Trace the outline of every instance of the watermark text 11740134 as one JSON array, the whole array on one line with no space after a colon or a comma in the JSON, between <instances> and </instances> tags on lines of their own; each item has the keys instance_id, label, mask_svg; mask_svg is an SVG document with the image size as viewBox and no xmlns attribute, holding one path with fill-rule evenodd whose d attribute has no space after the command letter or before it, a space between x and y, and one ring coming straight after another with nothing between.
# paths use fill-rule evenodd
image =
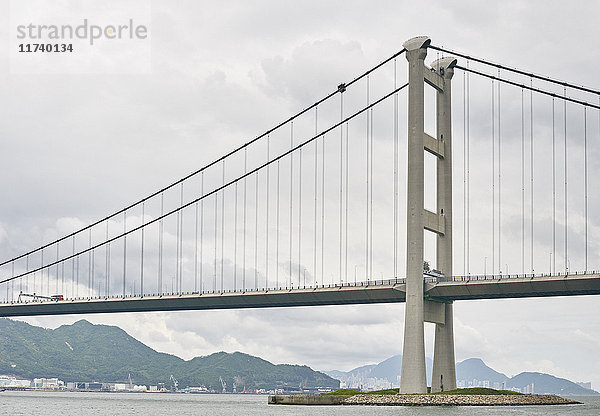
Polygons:
<instances>
[{"instance_id":1,"label":"watermark text 11740134","mask_svg":"<svg viewBox=\"0 0 600 416\"><path fill-rule=\"evenodd\" d=\"M71 44L34 43L29 43L25 44L18 44L18 52L23 53L35 53L40 52L53 53L61 53L65 52L69 53L73 52L73 45Z\"/></svg>"}]
</instances>

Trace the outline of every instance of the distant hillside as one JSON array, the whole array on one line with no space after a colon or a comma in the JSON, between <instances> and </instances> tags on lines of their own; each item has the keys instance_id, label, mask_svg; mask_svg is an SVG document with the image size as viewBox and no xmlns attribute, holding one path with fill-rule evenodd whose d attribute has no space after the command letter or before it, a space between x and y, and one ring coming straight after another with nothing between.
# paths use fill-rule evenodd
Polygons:
<instances>
[{"instance_id":1,"label":"distant hillside","mask_svg":"<svg viewBox=\"0 0 600 416\"><path fill-rule=\"evenodd\" d=\"M456 371L457 381L463 381L467 387L474 379L480 382L488 380L492 388L495 383L504 384L507 389L516 388L523 390L527 386L534 385L534 392L542 394L577 395L595 395L600 394L593 390L584 388L568 380L541 373L525 372L510 378L503 374L494 370L488 366L480 358L471 358L456 364ZM399 385L402 358L400 354L376 364L367 365L345 372L334 370L325 372L330 376L347 383L348 387L358 387L368 384L368 379L385 379L395 386ZM431 384L431 375L432 360L426 358L428 384Z\"/></svg>"},{"instance_id":2,"label":"distant hillside","mask_svg":"<svg viewBox=\"0 0 600 416\"><path fill-rule=\"evenodd\" d=\"M504 374L498 372L489 367L479 358L470 358L456 364L456 376L457 380L470 381L474 379L479 380L488 380L492 384L495 382L501 383L507 381L509 378Z\"/></svg>"},{"instance_id":3,"label":"distant hillside","mask_svg":"<svg viewBox=\"0 0 600 416\"><path fill-rule=\"evenodd\" d=\"M547 393L563 395L598 395L598 392L582 387L575 383L563 378L559 378L548 374L533 372L523 372L513 377L506 383L507 387L517 387L521 389L527 385L534 384L535 393Z\"/></svg>"},{"instance_id":4,"label":"distant hillside","mask_svg":"<svg viewBox=\"0 0 600 416\"><path fill-rule=\"evenodd\" d=\"M393 384L395 386L399 385L399 380L402 363L402 355L395 355L377 364L365 365L346 372L335 370L325 371L326 374L341 381L346 382L349 387L360 387L360 385L366 385L368 379L381 379ZM432 365L433 364L431 359L426 356L426 375L429 384L431 380Z\"/></svg>"},{"instance_id":5,"label":"distant hillside","mask_svg":"<svg viewBox=\"0 0 600 416\"><path fill-rule=\"evenodd\" d=\"M477 380L481 381L486 380L490 381L490 386L493 387L493 382L503 383L507 389L518 388L522 390L527 386L534 385L534 392L542 394L577 395L595 395L600 394L593 390L584 388L566 379L557 377L543 373L533 372L523 372L511 378L490 368L481 359L475 358L462 361L456 365L457 379L464 381L467 387L469 381Z\"/></svg>"},{"instance_id":6,"label":"distant hillside","mask_svg":"<svg viewBox=\"0 0 600 416\"><path fill-rule=\"evenodd\" d=\"M232 354L221 352L187 361L173 355L158 352L138 341L118 327L92 324L84 320L52 330L32 326L23 322L0 318L0 373L28 378L39 377L57 377L65 381L125 382L130 374L135 383L148 385L163 382L167 383L171 374L178 380L181 387L203 385L221 392L220 376L226 382L228 392L236 382L238 389L278 388L286 386L326 387L339 388L339 381L306 366L290 365L275 365L260 358L237 352Z\"/></svg>"}]
</instances>

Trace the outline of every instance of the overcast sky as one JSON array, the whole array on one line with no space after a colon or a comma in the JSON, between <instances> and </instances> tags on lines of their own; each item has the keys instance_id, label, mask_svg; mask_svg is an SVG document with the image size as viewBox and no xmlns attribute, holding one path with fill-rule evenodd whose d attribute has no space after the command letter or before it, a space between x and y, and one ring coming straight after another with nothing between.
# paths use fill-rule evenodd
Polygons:
<instances>
[{"instance_id":1,"label":"overcast sky","mask_svg":"<svg viewBox=\"0 0 600 416\"><path fill-rule=\"evenodd\" d=\"M430 1L344 2L212 1L170 1L132 2L134 17L148 24L149 37L132 49L131 42L116 53L100 46L98 52L107 62L93 70L89 66L71 67L53 74L47 67L20 67L14 60L15 32L7 0L0 0L0 47L11 52L0 55L0 152L2 159L0 214L0 258L5 259L97 219L164 186L251 139L402 48L402 42L416 35L430 35L434 44L594 88L600 88L595 68L600 58L599 2L524 1L486 2ZM314 368L346 370L402 353L403 304L258 310L98 315L83 316L92 322L117 325L153 348L189 359L219 351L242 351L278 363L306 364ZM541 371L578 381L590 381L600 389L599 326L600 300L591 297L457 302L455 306L456 360L478 356L495 369L510 375L523 371ZM520 92L503 91L505 185L509 196L503 206L505 259L499 268L521 271L520 174ZM489 165L490 106L489 83L473 81L471 106L472 172ZM471 270L482 273L485 261L490 269L488 215L489 184L474 174L472 195ZM574 133L569 145L574 187L570 236L573 246L572 269L583 268L581 168L581 123L575 114L569 131ZM462 216L462 101L455 101L455 216L455 273L463 273ZM547 273L551 248L548 206L538 207L536 269ZM600 269L598 195L590 197L589 268ZM599 177L598 110L589 112L589 178ZM79 320L81 316L26 318L27 322L52 328ZM538 102L542 111L535 129L549 136L549 101ZM71 17L101 19L109 12L83 8L69 11ZM537 181L542 202L552 189L547 170L540 171ZM538 170L548 166L549 142L541 142ZM427 355L432 355L434 326L427 324ZM70 6L69 1L57 2L52 17ZM458 73L455 96L462 93L462 73ZM557 269L564 269L564 253L557 253ZM590 179L590 189L600 186L596 179ZM45 15L30 17L42 21Z\"/></svg>"}]
</instances>

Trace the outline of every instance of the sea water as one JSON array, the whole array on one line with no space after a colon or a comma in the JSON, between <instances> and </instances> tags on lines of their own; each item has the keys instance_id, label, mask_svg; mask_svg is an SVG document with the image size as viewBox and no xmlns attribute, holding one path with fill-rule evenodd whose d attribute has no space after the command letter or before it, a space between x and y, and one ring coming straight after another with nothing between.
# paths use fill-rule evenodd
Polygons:
<instances>
[{"instance_id":1,"label":"sea water","mask_svg":"<svg viewBox=\"0 0 600 416\"><path fill-rule=\"evenodd\" d=\"M67 416L100 415L104 416L139 415L145 416L252 415L268 416L275 415L415 415L423 416L434 415L525 415L551 416L556 415L600 415L600 397L578 397L574 399L585 403L581 405L553 406L481 407L405 407L383 406L287 406L267 404L267 395L233 394L176 394L59 392L21 392L5 391L0 393L0 415L19 416Z\"/></svg>"}]
</instances>

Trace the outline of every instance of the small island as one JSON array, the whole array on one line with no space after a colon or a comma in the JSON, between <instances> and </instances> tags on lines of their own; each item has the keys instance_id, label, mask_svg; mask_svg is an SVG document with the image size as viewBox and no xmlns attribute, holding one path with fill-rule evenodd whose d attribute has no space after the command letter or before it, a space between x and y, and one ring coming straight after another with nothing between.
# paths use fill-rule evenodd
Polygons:
<instances>
[{"instance_id":1,"label":"small island","mask_svg":"<svg viewBox=\"0 0 600 416\"><path fill-rule=\"evenodd\" d=\"M523 394L508 390L498 390L487 388L466 388L437 393L417 394L399 394L399 389L388 389L364 393L356 390L344 389L320 395L281 395L269 396L268 404L297 405L356 405L411 406L511 406L534 405L555 405L582 404L579 402L554 395Z\"/></svg>"}]
</instances>

